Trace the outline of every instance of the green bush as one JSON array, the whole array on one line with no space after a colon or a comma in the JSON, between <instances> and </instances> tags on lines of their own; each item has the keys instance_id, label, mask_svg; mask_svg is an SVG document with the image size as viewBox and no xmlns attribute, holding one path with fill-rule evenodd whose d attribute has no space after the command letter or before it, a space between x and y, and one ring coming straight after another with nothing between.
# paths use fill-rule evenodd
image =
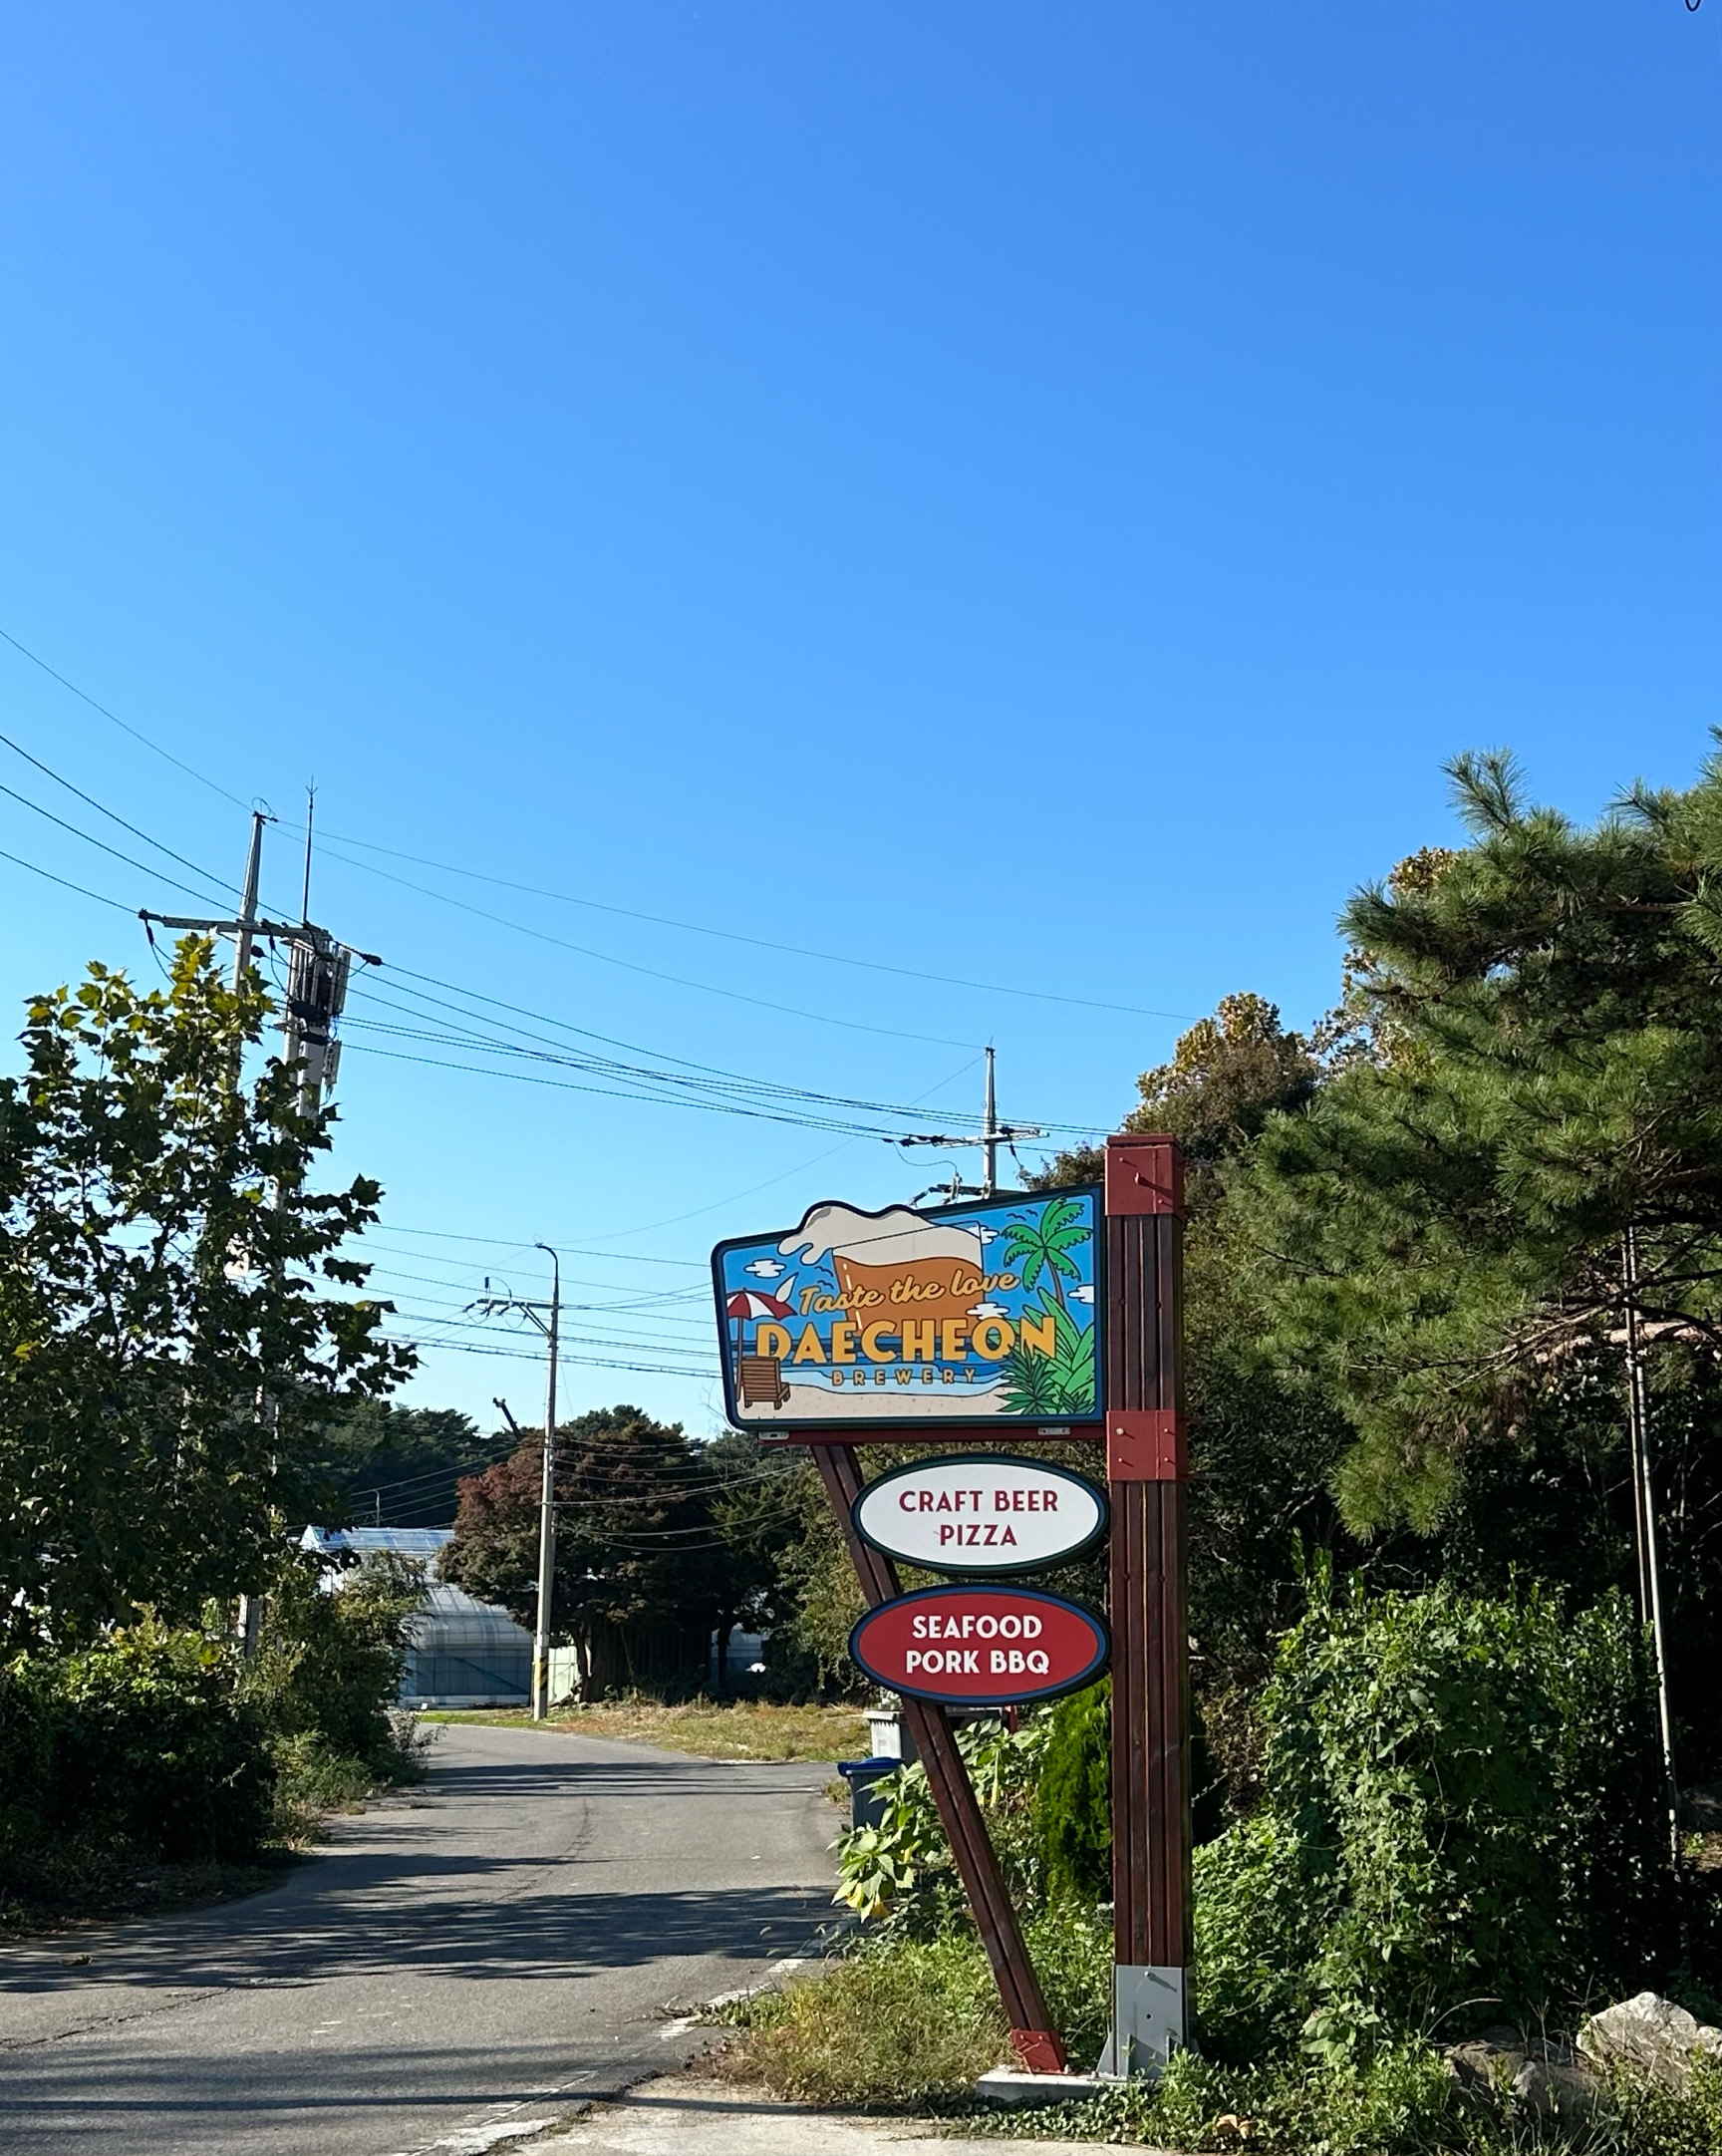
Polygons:
<instances>
[{"instance_id":1,"label":"green bush","mask_svg":"<svg viewBox=\"0 0 1722 2156\"><path fill-rule=\"evenodd\" d=\"M144 1622L86 1652L63 1658L21 1657L12 1664L0 1689L0 1729L6 1737L6 1775L0 1802L0 1836L9 1855L56 1843L81 1845L95 1852L124 1851L167 1862L231 1862L259 1850L267 1832L273 1778L262 1717L236 1694L233 1657L219 1644Z\"/></svg>"},{"instance_id":2,"label":"green bush","mask_svg":"<svg viewBox=\"0 0 1722 2156\"><path fill-rule=\"evenodd\" d=\"M332 1590L323 1586L321 1564L297 1553L277 1564L270 1580L258 1653L245 1672L241 1690L267 1725L277 1778L275 1824L283 1840L304 1840L324 1811L360 1801L376 1785L412 1778L418 1771L416 1752L391 1711L404 1666L406 1625L425 1599L423 1568L400 1559L369 1557Z\"/></svg>"},{"instance_id":3,"label":"green bush","mask_svg":"<svg viewBox=\"0 0 1722 2156\"><path fill-rule=\"evenodd\" d=\"M1032 1805L1033 1820L1044 1851L1048 1892L1098 1904L1110 1895L1111 1827L1110 1756L1110 1679L1103 1680L1058 1701L1050 1713L1048 1738Z\"/></svg>"},{"instance_id":4,"label":"green bush","mask_svg":"<svg viewBox=\"0 0 1722 2156\"><path fill-rule=\"evenodd\" d=\"M839 1899L865 1917L884 1920L894 1929L923 1939L966 1921L967 1902L922 1763L914 1763L883 1777L874 1787L885 1808L880 1826L851 1830L839 1838ZM1013 1733L991 1721L967 1725L958 1731L958 1745L967 1763L1012 1903L1024 1914L1040 1911L1046 1899L1045 1857L1034 1815L1034 1791L1052 1729L1047 1716L1036 1716Z\"/></svg>"},{"instance_id":5,"label":"green bush","mask_svg":"<svg viewBox=\"0 0 1722 2156\"><path fill-rule=\"evenodd\" d=\"M1617 1997L1654 1982L1674 1954L1674 1913L1649 1687L1639 1633L1617 1598L1573 1616L1540 1595L1486 1602L1441 1589L1417 1596L1318 1595L1285 1642L1263 1703L1265 1801L1257 1815L1197 1853L1196 1906L1200 2019L1208 2048L1237 2059L1298 2039L1317 2057L1364 2055L1386 2032L1467 2026L1546 2013L1558 2021L1598 1991Z\"/></svg>"}]
</instances>

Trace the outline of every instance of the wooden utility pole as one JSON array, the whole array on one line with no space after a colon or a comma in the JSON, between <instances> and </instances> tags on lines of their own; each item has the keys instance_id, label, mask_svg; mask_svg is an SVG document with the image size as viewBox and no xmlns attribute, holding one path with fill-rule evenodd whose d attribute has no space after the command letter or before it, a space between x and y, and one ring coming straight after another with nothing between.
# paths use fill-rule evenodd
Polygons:
<instances>
[{"instance_id":1,"label":"wooden utility pole","mask_svg":"<svg viewBox=\"0 0 1722 2156\"><path fill-rule=\"evenodd\" d=\"M1113 2029L1101 2069L1124 2075L1158 2068L1187 2040L1192 1985L1190 1742L1186 1567L1186 1432L1182 1386L1183 1158L1174 1139L1114 1135L1105 1147L1105 1431L1111 1516L1112 1767L1114 1938Z\"/></svg>"}]
</instances>

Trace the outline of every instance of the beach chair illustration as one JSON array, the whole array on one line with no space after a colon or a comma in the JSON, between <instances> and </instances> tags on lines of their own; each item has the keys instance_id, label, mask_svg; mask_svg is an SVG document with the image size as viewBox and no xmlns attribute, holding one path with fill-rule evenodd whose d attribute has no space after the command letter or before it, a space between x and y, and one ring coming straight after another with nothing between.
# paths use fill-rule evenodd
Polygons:
<instances>
[{"instance_id":1,"label":"beach chair illustration","mask_svg":"<svg viewBox=\"0 0 1722 2156\"><path fill-rule=\"evenodd\" d=\"M744 1407L763 1404L778 1408L786 1405L790 1397L789 1387L783 1378L781 1362L777 1358L742 1353L737 1358L737 1371L741 1402Z\"/></svg>"}]
</instances>

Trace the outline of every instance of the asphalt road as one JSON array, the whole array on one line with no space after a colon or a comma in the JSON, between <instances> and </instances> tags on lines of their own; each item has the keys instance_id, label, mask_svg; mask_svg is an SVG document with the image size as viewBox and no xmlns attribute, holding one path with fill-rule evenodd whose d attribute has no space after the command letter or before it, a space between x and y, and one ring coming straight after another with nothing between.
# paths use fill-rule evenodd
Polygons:
<instances>
[{"instance_id":1,"label":"asphalt road","mask_svg":"<svg viewBox=\"0 0 1722 2156\"><path fill-rule=\"evenodd\" d=\"M398 2156L430 2148L479 2151L493 2132L678 2065L700 2041L672 2024L675 2011L755 1979L776 1959L796 1955L830 1914L835 1811L821 1794L828 1766L716 1764L633 1744L468 1724L440 1730L428 1784L336 1826L329 1848L259 1897L177 1919L58 1938L0 1952L0 2149L12 2156Z\"/></svg>"}]
</instances>

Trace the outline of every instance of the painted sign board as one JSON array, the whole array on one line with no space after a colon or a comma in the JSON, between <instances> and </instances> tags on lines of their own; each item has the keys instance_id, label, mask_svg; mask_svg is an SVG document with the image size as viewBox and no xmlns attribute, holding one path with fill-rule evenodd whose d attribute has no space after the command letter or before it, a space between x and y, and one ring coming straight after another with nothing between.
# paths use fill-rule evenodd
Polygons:
<instances>
[{"instance_id":1,"label":"painted sign board","mask_svg":"<svg viewBox=\"0 0 1722 2156\"><path fill-rule=\"evenodd\" d=\"M868 1484L852 1506L852 1525L866 1543L894 1558L945 1573L1017 1574L1053 1564L1090 1547L1105 1531L1108 1504L1102 1489L1082 1475L1034 1459L979 1453L965 1457L926 1459L887 1472Z\"/></svg>"},{"instance_id":2,"label":"painted sign board","mask_svg":"<svg viewBox=\"0 0 1722 2156\"><path fill-rule=\"evenodd\" d=\"M932 1424L1035 1425L1099 1420L1098 1292L1099 1192L1074 1188L918 1211L900 1206L869 1213L836 1200L814 1205L795 1228L720 1243L712 1257L728 1420L739 1428Z\"/></svg>"},{"instance_id":3,"label":"painted sign board","mask_svg":"<svg viewBox=\"0 0 1722 2156\"><path fill-rule=\"evenodd\" d=\"M1109 1645L1107 1630L1098 1616L1063 1598L1022 1588L962 1584L928 1588L881 1604L855 1624L848 1647L852 1661L872 1680L887 1690L949 1704L972 1705L1023 1702L1076 1690L1094 1680L1106 1663Z\"/></svg>"}]
</instances>

